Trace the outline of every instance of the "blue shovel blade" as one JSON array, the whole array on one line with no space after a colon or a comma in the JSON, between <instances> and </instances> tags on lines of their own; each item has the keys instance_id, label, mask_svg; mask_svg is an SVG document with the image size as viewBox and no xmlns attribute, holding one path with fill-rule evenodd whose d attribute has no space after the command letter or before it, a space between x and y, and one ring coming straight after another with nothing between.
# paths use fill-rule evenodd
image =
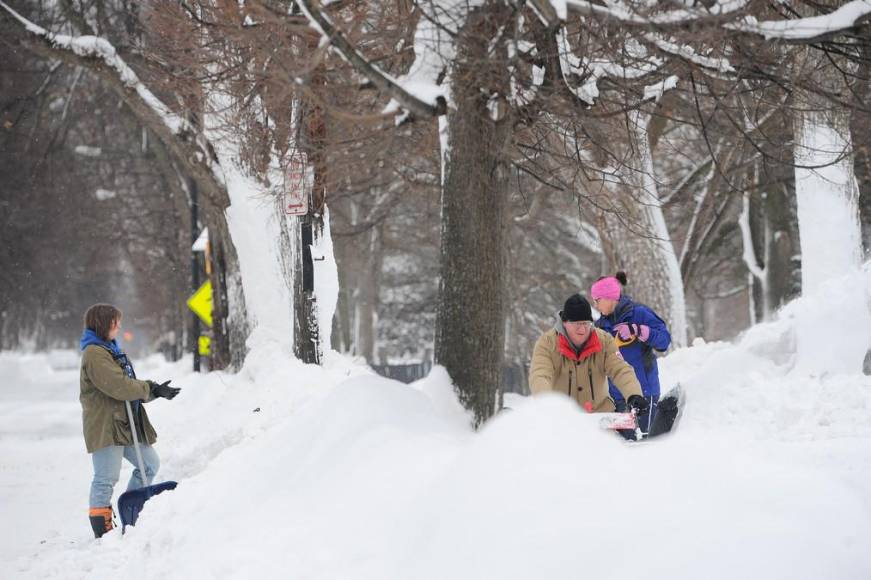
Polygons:
<instances>
[{"instance_id":1,"label":"blue shovel blade","mask_svg":"<svg viewBox=\"0 0 871 580\"><path fill-rule=\"evenodd\" d=\"M150 498L167 490L172 490L176 488L178 482L172 481L167 481L161 483L133 490L127 491L120 496L118 502L118 510L122 525L122 533L126 526L134 526L144 505Z\"/></svg>"}]
</instances>

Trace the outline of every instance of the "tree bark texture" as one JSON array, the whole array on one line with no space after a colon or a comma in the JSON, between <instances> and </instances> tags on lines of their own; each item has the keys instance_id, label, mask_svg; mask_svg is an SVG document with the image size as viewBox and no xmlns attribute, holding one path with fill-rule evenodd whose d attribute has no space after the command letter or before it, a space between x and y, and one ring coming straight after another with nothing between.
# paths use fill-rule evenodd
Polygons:
<instances>
[{"instance_id":1,"label":"tree bark texture","mask_svg":"<svg viewBox=\"0 0 871 580\"><path fill-rule=\"evenodd\" d=\"M828 300L815 312L804 312L795 319L795 333L797 346L796 367L798 371L813 374L861 372L871 341L867 332L857 336L848 332L836 332L821 346L815 335L822 319L831 329L866 328L871 322L865 295L855 276L849 281L837 283L859 270L862 258L861 233L858 202L859 192L854 167L850 127L851 111L824 98L817 92L798 90L796 94L794 125L795 186L802 260L802 296L824 293ZM803 46L806 67L803 72L810 75L822 90L843 95L848 89L845 75L850 73L852 66L832 56ZM833 57L839 68L829 65Z\"/></svg>"},{"instance_id":2,"label":"tree bark texture","mask_svg":"<svg viewBox=\"0 0 871 580\"><path fill-rule=\"evenodd\" d=\"M752 278L750 290L753 294L754 314L753 321L768 321L779 307L795 296L797 290L793 274L793 256L798 253L798 247L793 242L794 235L790 223L789 200L780 186L774 186L760 192L749 199L749 224L752 234L754 252L757 263L763 270L764 279Z\"/></svg>"},{"instance_id":3,"label":"tree bark texture","mask_svg":"<svg viewBox=\"0 0 871 580\"><path fill-rule=\"evenodd\" d=\"M687 330L686 306L682 278L675 250L668 231L660 203L647 133L649 114L638 111L632 114L631 125L632 150L621 170L621 182L612 187L611 211L605 211L602 216L600 234L603 240L610 240L607 246L613 249L609 272L604 273L612 275L617 269L626 271L629 285L626 292L636 300L649 306L667 322L675 347L686 344Z\"/></svg>"},{"instance_id":4,"label":"tree bark texture","mask_svg":"<svg viewBox=\"0 0 871 580\"><path fill-rule=\"evenodd\" d=\"M374 227L365 234L366 243L363 248L364 255L361 261L363 268L358 279L356 294L354 320L355 329L354 336L355 354L362 356L372 364L379 363L376 350L377 332L378 279L382 264L383 253L380 248L380 227Z\"/></svg>"},{"instance_id":5,"label":"tree bark texture","mask_svg":"<svg viewBox=\"0 0 871 580\"><path fill-rule=\"evenodd\" d=\"M859 193L853 166L852 149L849 133L849 111L833 109L826 113L813 109L809 95L805 94L800 97L804 102L796 112L795 131L796 195L802 256L802 292L807 293L816 289L827 280L847 273L860 265L862 256L858 201Z\"/></svg>"},{"instance_id":6,"label":"tree bark texture","mask_svg":"<svg viewBox=\"0 0 871 580\"><path fill-rule=\"evenodd\" d=\"M210 357L210 370L225 369L237 370L241 367L247 352L246 341L248 333L248 322L245 315L244 300L240 290L238 261L223 212L209 226L212 266L210 279L213 287L213 308L212 353Z\"/></svg>"},{"instance_id":7,"label":"tree bark texture","mask_svg":"<svg viewBox=\"0 0 871 580\"><path fill-rule=\"evenodd\" d=\"M488 42L490 28L496 26L493 7L485 6L472 12L457 41L457 54L451 74L452 105L443 124L443 174L441 216L441 274L435 338L435 362L444 365L452 378L461 403L473 412L475 425L480 425L494 413L501 381L501 369L504 353L503 239L509 170L505 152L510 135L510 118L494 120L488 107L489 95L481 89L483 84L501 75L498 64L489 67Z\"/></svg>"},{"instance_id":8,"label":"tree bark texture","mask_svg":"<svg viewBox=\"0 0 871 580\"><path fill-rule=\"evenodd\" d=\"M326 200L326 165L325 160L326 126L320 106L315 106L303 113L305 140L302 148L313 168L314 178L308 214L301 221L301 243L297 245L298 251L294 254L297 274L293 279L294 317L294 354L305 363L320 364L323 356L323 337L318 321L318 310L317 297L314 290L314 269L312 248L324 234L324 216ZM315 73L312 80L312 84L322 84L323 73Z\"/></svg>"},{"instance_id":9,"label":"tree bark texture","mask_svg":"<svg viewBox=\"0 0 871 580\"><path fill-rule=\"evenodd\" d=\"M292 277L294 312L294 352L296 357L307 364L320 364L322 356L318 323L316 298L313 285L313 269L311 248L314 242L314 230L323 228L322 220L317 220L312 214L297 219L302 226L293 233L300 236L294 245L293 258L295 265L295 273Z\"/></svg>"}]
</instances>

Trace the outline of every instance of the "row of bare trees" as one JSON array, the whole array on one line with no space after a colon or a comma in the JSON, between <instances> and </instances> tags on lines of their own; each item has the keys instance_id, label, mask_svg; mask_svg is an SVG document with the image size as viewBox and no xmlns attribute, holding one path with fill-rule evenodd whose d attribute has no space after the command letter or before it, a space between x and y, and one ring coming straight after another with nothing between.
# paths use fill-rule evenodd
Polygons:
<instances>
[{"instance_id":1,"label":"row of bare trees","mask_svg":"<svg viewBox=\"0 0 871 580\"><path fill-rule=\"evenodd\" d=\"M481 423L499 407L501 367L506 360L524 362L534 339L568 294L621 267L629 272L632 294L667 317L678 345L696 336L728 336L771 313L806 284L861 260L860 211L868 168L868 25L862 3L774 3L756 0L728 3L564 2L487 0L476 2L171 1L141 4L106 0L67 0L59 3L19 2L0 10L4 43L43 59L40 70L82 71L114 94L130 120L164 146L163 180L180 174L192 180L205 198L206 219L225 258L227 354L237 363L244 356L246 336L292 335L294 352L306 362L319 362L327 335L333 299L314 291L329 271L315 264L316 283L306 286L307 260L326 260L324 240L332 239L340 284L331 346L376 362L430 357L448 368L463 402ZM833 251L837 268L802 258L802 245L822 240L812 221L802 217L800 200L810 198L801 170L818 173L830 167L831 209L847 234ZM312 189L309 215L298 218L283 215L286 165L301 153L311 163ZM839 151L825 151L807 140L828 130L843 137Z\"/></svg>"},{"instance_id":2,"label":"row of bare trees","mask_svg":"<svg viewBox=\"0 0 871 580\"><path fill-rule=\"evenodd\" d=\"M4 60L0 173L2 181L0 260L0 349L70 347L78 341L83 311L97 300L127 305L125 325L132 334L131 348L162 348L169 356L178 357L184 348L187 316L178 296L189 289L187 199L169 180L178 180L161 169L166 152L134 119L118 110L118 103L85 68L46 62L26 52L7 50Z\"/></svg>"}]
</instances>

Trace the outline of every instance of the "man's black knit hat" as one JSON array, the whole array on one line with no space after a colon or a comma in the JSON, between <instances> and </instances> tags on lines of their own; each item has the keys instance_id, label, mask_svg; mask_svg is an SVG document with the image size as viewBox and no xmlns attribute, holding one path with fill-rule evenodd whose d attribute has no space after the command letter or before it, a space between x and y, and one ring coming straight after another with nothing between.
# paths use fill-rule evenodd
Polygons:
<instances>
[{"instance_id":1,"label":"man's black knit hat","mask_svg":"<svg viewBox=\"0 0 871 580\"><path fill-rule=\"evenodd\" d=\"M590 304L585 297L580 294L574 294L566 300L563 310L560 313L561 318L564 322L581 321L592 321L592 310Z\"/></svg>"}]
</instances>

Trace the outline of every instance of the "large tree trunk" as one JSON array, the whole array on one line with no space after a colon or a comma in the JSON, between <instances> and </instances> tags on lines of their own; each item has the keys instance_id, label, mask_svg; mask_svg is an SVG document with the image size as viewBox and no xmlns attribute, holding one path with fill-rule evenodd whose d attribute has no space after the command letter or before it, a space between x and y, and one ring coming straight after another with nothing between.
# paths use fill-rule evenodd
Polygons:
<instances>
[{"instance_id":1,"label":"large tree trunk","mask_svg":"<svg viewBox=\"0 0 871 580\"><path fill-rule=\"evenodd\" d=\"M354 241L356 237L348 236L336 237L334 249L338 268L340 293L338 297L336 313L333 321L332 348L340 353L356 355L353 337L355 294L360 274L358 266L360 265L356 257Z\"/></svg>"},{"instance_id":2,"label":"large tree trunk","mask_svg":"<svg viewBox=\"0 0 871 580\"><path fill-rule=\"evenodd\" d=\"M291 274L282 266L288 250L282 243L284 215L282 205L273 192L256 176L252 176L241 166L237 142L226 118L233 111L216 93L208 95L214 98L214 102L209 102L204 117L207 135L219 160L230 202L225 212L227 229L236 251L238 269L233 271L228 263L227 281L229 334L232 344L238 340L233 320L243 328L251 328L245 343L249 348L270 343L277 345L280 352L291 353L293 334L292 310L293 302L288 286ZM239 303L244 295L244 307Z\"/></svg>"},{"instance_id":3,"label":"large tree trunk","mask_svg":"<svg viewBox=\"0 0 871 580\"><path fill-rule=\"evenodd\" d=\"M862 263L862 240L858 206L859 190L854 169L854 154L850 131L851 113L848 108L830 99L825 95L846 96L851 93L856 65L841 56L809 46L798 48L795 73L797 86L811 85L813 90L800 89L795 91L793 129L794 139L795 189L802 261L802 293L807 294L816 290L829 279L847 274Z\"/></svg>"},{"instance_id":4,"label":"large tree trunk","mask_svg":"<svg viewBox=\"0 0 871 580\"><path fill-rule=\"evenodd\" d=\"M744 259L749 271L750 313L751 324L771 319L777 309L796 294L793 257L798 253L798 246L792 242L797 238L794 232L793 213L791 206L793 195L786 185L775 185L759 190L754 196L745 191L742 212L739 220L744 246ZM788 169L791 174L792 169L781 165L769 168L768 179ZM754 168L752 188L759 189L761 183L758 171ZM791 177L784 175L782 181L791 183Z\"/></svg>"},{"instance_id":5,"label":"large tree trunk","mask_svg":"<svg viewBox=\"0 0 871 580\"><path fill-rule=\"evenodd\" d=\"M828 279L846 274L860 265L862 256L858 201L858 186L853 167L852 147L849 132L849 111L833 109L827 112L798 109L795 120L795 168L796 195L802 254L802 293L812 292Z\"/></svg>"},{"instance_id":6,"label":"large tree trunk","mask_svg":"<svg viewBox=\"0 0 871 580\"><path fill-rule=\"evenodd\" d=\"M628 293L635 299L649 306L667 322L675 346L686 345L687 329L686 304L680 267L663 214L654 173L648 133L650 114L637 110L630 117L630 135L632 150L628 163L622 169L621 183L614 187L616 202L611 211L603 212L600 224L600 234L603 239L603 246L612 250L607 253L611 275L615 269L626 270L629 280Z\"/></svg>"},{"instance_id":7,"label":"large tree trunk","mask_svg":"<svg viewBox=\"0 0 871 580\"><path fill-rule=\"evenodd\" d=\"M383 253L380 247L380 226L374 226L365 235L366 242L364 246L363 267L357 288L357 298L354 302L355 313L354 340L356 354L362 356L371 364L376 364L380 362L376 349L377 339L377 326L378 288L379 274L381 270Z\"/></svg>"},{"instance_id":8,"label":"large tree trunk","mask_svg":"<svg viewBox=\"0 0 871 580\"><path fill-rule=\"evenodd\" d=\"M501 380L501 369L504 356L503 236L509 172L505 151L511 129L509 117L494 121L488 108L489 96L481 90L482 84L468 79L487 79L486 74L499 75L497 67L488 67L488 39L492 37L490 28L495 27L494 8L473 10L457 42L457 56L450 76L458 81L451 84L453 105L442 123L443 175L441 214L441 273L435 339L435 362L445 366L453 380L461 403L473 412L475 425L479 425L495 412Z\"/></svg>"},{"instance_id":9,"label":"large tree trunk","mask_svg":"<svg viewBox=\"0 0 871 580\"><path fill-rule=\"evenodd\" d=\"M249 329L245 314L244 299L241 289L238 260L222 211L209 226L212 268L210 279L213 287L213 307L212 352L210 356L210 370L229 368L235 371L241 367L247 352L246 341Z\"/></svg>"},{"instance_id":10,"label":"large tree trunk","mask_svg":"<svg viewBox=\"0 0 871 580\"><path fill-rule=\"evenodd\" d=\"M318 321L317 299L314 286L314 265L312 251L315 239L315 231L323 233L323 219L310 214L300 218L291 220L300 223L292 234L301 236L294 245L293 257L295 273L286 274L291 277L294 300L294 354L303 362L311 364L320 364L322 359L321 337L319 332Z\"/></svg>"},{"instance_id":11,"label":"large tree trunk","mask_svg":"<svg viewBox=\"0 0 871 580\"><path fill-rule=\"evenodd\" d=\"M820 313L803 312L796 319L797 364L801 370L815 374L834 372L861 372L864 358L871 343L871 334L848 332L851 327L867 328L871 320L861 282L844 278L861 266L862 253L858 203L858 187L854 171L850 128L850 111L814 93L797 90L794 123L795 186L802 260L802 295L824 294L829 301L822 303L827 313L823 320ZM807 72L812 72L814 81L831 94L847 94L847 88L841 70L850 70L844 63L837 69L828 62L831 57L805 47ZM819 339L819 326L824 321L827 326L835 330L821 347Z\"/></svg>"},{"instance_id":12,"label":"large tree trunk","mask_svg":"<svg viewBox=\"0 0 871 580\"><path fill-rule=\"evenodd\" d=\"M305 363L320 364L323 357L323 339L318 322L318 306L315 288L315 275L313 247L324 236L325 184L324 144L325 128L320 109L316 107L307 113L306 133L307 137L306 150L313 166L314 180L308 215L300 218L301 232L301 243L297 245L298 251L294 253L296 273L293 277L294 317L294 351L297 357ZM330 326L325 329L329 335Z\"/></svg>"},{"instance_id":13,"label":"large tree trunk","mask_svg":"<svg viewBox=\"0 0 871 580\"><path fill-rule=\"evenodd\" d=\"M380 360L377 350L378 338L378 318L380 282L384 253L382 242L382 228L379 223L355 234L337 237L335 249L341 265L340 271L341 283L340 306L335 317L334 345L337 350L365 358L371 364L378 364ZM343 209L347 214L347 221L341 225L354 231L370 218L363 204L352 198L348 199ZM371 191L371 197L377 197L377 192Z\"/></svg>"},{"instance_id":14,"label":"large tree trunk","mask_svg":"<svg viewBox=\"0 0 871 580\"><path fill-rule=\"evenodd\" d=\"M854 108L851 120L851 136L855 154L855 172L859 186L859 208L863 239L863 246L866 252L871 251L871 117L864 106L871 97L871 87L868 82L858 83L852 92L856 101L861 106ZM868 79L871 72L871 48L864 42L861 49L862 62L857 68L857 78Z\"/></svg>"},{"instance_id":15,"label":"large tree trunk","mask_svg":"<svg viewBox=\"0 0 871 580\"><path fill-rule=\"evenodd\" d=\"M201 220L209 229L212 270L209 276L213 289L213 319L211 353L209 363L209 370L228 368L232 370L240 368L247 353L246 341L249 329L245 308L244 297L237 282L239 277L239 263L227 225L224 207L217 207L208 196L200 199ZM190 193L182 195L186 177L160 139L151 139L148 144L164 176L168 192L175 191L171 197L175 204L173 215L174 224L182 238L181 248L184 258L180 261L185 262L189 257L190 248L189 235L191 228L189 216ZM179 268L181 279L178 295L186 298L190 293L190 277L185 269ZM190 320L190 312L181 298L178 306L182 314L180 320ZM180 339L184 333L184 324L180 324L177 333L181 346L187 343ZM236 281L234 293L230 295L229 284Z\"/></svg>"},{"instance_id":16,"label":"large tree trunk","mask_svg":"<svg viewBox=\"0 0 871 580\"><path fill-rule=\"evenodd\" d=\"M308 214L301 219L301 243L294 255L296 271L293 281L294 315L294 350L297 357L305 363L321 364L325 348L330 348L333 315L337 302L338 280L330 235L326 202L327 174L326 155L327 129L322 106L315 105L301 112L299 122L303 124L304 141L300 150L305 152L313 171L313 183ZM310 82L314 86L323 87L326 83L323 67L319 66L313 74ZM317 48L313 39L307 48L313 53Z\"/></svg>"}]
</instances>

